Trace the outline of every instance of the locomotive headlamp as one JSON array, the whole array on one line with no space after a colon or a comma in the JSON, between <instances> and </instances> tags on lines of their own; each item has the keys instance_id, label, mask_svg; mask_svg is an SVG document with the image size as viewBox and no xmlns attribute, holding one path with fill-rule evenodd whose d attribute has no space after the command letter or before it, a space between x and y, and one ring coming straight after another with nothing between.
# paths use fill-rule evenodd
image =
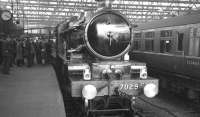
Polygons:
<instances>
[{"instance_id":1,"label":"locomotive headlamp","mask_svg":"<svg viewBox=\"0 0 200 117\"><path fill-rule=\"evenodd\" d=\"M97 90L95 86L93 85L85 85L82 90L82 94L85 99L90 100L96 97L97 93Z\"/></svg>"},{"instance_id":2,"label":"locomotive headlamp","mask_svg":"<svg viewBox=\"0 0 200 117\"><path fill-rule=\"evenodd\" d=\"M145 79L147 78L147 72L146 67L140 70L140 78Z\"/></svg>"},{"instance_id":3,"label":"locomotive headlamp","mask_svg":"<svg viewBox=\"0 0 200 117\"><path fill-rule=\"evenodd\" d=\"M151 98L155 97L158 93L158 86L154 85L156 84L150 83L146 85L143 90L144 90L144 95L149 98Z\"/></svg>"},{"instance_id":4,"label":"locomotive headlamp","mask_svg":"<svg viewBox=\"0 0 200 117\"><path fill-rule=\"evenodd\" d=\"M84 80L91 80L91 74L89 69L85 69L84 71L84 75L83 76Z\"/></svg>"}]
</instances>

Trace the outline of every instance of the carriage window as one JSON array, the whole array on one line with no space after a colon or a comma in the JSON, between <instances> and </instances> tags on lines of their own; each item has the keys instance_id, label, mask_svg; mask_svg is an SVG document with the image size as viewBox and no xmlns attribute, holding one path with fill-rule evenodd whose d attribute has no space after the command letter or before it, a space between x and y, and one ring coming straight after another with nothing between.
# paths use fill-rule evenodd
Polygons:
<instances>
[{"instance_id":1,"label":"carriage window","mask_svg":"<svg viewBox=\"0 0 200 117\"><path fill-rule=\"evenodd\" d=\"M172 48L172 44L171 40L161 40L160 45L160 51L161 53L170 52Z\"/></svg>"},{"instance_id":2,"label":"carriage window","mask_svg":"<svg viewBox=\"0 0 200 117\"><path fill-rule=\"evenodd\" d=\"M145 38L153 38L155 35L155 33L153 32L146 32L145 34Z\"/></svg>"},{"instance_id":3,"label":"carriage window","mask_svg":"<svg viewBox=\"0 0 200 117\"><path fill-rule=\"evenodd\" d=\"M154 50L153 46L154 48L154 41L152 40L145 40L145 50L149 51L153 51Z\"/></svg>"},{"instance_id":4,"label":"carriage window","mask_svg":"<svg viewBox=\"0 0 200 117\"><path fill-rule=\"evenodd\" d=\"M183 51L183 41L184 33L179 33L178 36L178 51Z\"/></svg>"},{"instance_id":5,"label":"carriage window","mask_svg":"<svg viewBox=\"0 0 200 117\"><path fill-rule=\"evenodd\" d=\"M199 58L200 56L200 45L199 47Z\"/></svg>"},{"instance_id":6,"label":"carriage window","mask_svg":"<svg viewBox=\"0 0 200 117\"><path fill-rule=\"evenodd\" d=\"M141 47L141 42L139 40L135 40L133 46L134 51L135 50L139 50Z\"/></svg>"},{"instance_id":7,"label":"carriage window","mask_svg":"<svg viewBox=\"0 0 200 117\"><path fill-rule=\"evenodd\" d=\"M163 31L160 32L160 37L172 37L172 30L165 30Z\"/></svg>"},{"instance_id":8,"label":"carriage window","mask_svg":"<svg viewBox=\"0 0 200 117\"><path fill-rule=\"evenodd\" d=\"M134 33L134 37L137 38L141 38L142 37L142 33Z\"/></svg>"},{"instance_id":9,"label":"carriage window","mask_svg":"<svg viewBox=\"0 0 200 117\"><path fill-rule=\"evenodd\" d=\"M197 30L197 28L193 28L193 36L196 37L197 35L198 28Z\"/></svg>"}]
</instances>

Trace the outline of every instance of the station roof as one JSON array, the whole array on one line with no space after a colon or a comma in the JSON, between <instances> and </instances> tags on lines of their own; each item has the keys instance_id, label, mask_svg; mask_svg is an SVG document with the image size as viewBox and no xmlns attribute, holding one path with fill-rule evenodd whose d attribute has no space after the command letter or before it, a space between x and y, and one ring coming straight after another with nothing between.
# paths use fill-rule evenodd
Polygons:
<instances>
[{"instance_id":1,"label":"station roof","mask_svg":"<svg viewBox=\"0 0 200 117\"><path fill-rule=\"evenodd\" d=\"M15 20L20 20L24 27L26 28L45 27L49 27L54 26L65 19L70 17L74 15L79 15L82 11L87 10L93 10L97 9L97 5L95 1L96 0L0 0L0 6L1 8L11 10L12 14L13 13ZM132 23L139 23L151 21L155 20L164 19L170 17L182 15L189 12L200 9L200 0L115 0L112 5L112 8L119 11L128 17Z\"/></svg>"}]
</instances>

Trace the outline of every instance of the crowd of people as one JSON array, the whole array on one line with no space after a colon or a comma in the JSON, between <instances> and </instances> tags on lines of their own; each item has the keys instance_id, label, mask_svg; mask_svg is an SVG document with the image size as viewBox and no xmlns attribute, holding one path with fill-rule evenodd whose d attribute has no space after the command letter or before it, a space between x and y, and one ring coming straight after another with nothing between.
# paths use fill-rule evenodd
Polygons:
<instances>
[{"instance_id":1,"label":"crowd of people","mask_svg":"<svg viewBox=\"0 0 200 117\"><path fill-rule=\"evenodd\" d=\"M22 38L12 38L8 35L0 35L0 64L2 71L3 74L9 74L10 70L10 66L11 67L14 65L21 67L21 66L25 66L30 67L37 63L38 64L46 64L50 63L51 53L52 46L53 42L49 40L48 41L44 41L44 39L42 39L34 40L28 37Z\"/></svg>"}]
</instances>

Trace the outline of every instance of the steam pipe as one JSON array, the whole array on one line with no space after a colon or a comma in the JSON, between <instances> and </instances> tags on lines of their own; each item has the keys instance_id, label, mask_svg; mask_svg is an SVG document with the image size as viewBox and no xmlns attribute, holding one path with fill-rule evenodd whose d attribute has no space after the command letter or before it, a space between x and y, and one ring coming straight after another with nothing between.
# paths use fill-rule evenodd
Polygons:
<instances>
[{"instance_id":1,"label":"steam pipe","mask_svg":"<svg viewBox=\"0 0 200 117\"><path fill-rule=\"evenodd\" d=\"M97 6L101 8L109 8L109 10L112 6L112 3L116 0L94 0L97 2Z\"/></svg>"}]
</instances>

